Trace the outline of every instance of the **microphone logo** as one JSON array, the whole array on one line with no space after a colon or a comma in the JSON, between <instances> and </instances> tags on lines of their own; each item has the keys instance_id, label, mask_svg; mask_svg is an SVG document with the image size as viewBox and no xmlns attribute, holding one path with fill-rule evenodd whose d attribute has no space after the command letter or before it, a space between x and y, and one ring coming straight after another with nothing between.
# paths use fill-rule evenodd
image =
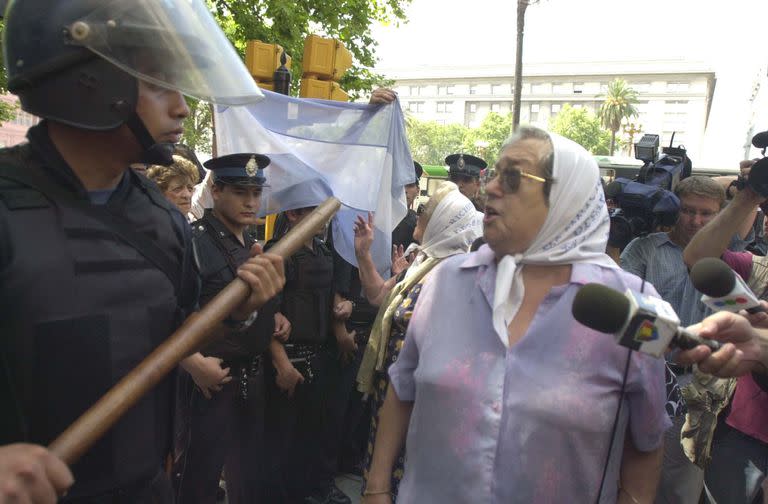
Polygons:
<instances>
[{"instance_id":1,"label":"microphone logo","mask_svg":"<svg viewBox=\"0 0 768 504\"><path fill-rule=\"evenodd\" d=\"M657 329L654 323L649 320L644 320L639 326L636 331L634 336L634 340L638 342L645 342L654 341L659 339L659 334Z\"/></svg>"},{"instance_id":2,"label":"microphone logo","mask_svg":"<svg viewBox=\"0 0 768 504\"><path fill-rule=\"evenodd\" d=\"M712 304L718 308L734 307L742 305L751 305L750 300L744 297L740 296L733 299L712 300Z\"/></svg>"}]
</instances>

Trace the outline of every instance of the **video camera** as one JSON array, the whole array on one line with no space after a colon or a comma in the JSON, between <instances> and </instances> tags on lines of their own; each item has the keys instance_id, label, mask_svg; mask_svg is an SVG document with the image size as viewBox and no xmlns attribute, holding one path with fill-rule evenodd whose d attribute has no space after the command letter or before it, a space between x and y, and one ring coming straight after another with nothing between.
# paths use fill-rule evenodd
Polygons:
<instances>
[{"instance_id":1,"label":"video camera","mask_svg":"<svg viewBox=\"0 0 768 504\"><path fill-rule=\"evenodd\" d=\"M621 250L634 238L653 232L660 226L670 226L676 223L681 202L673 192L679 181L691 175L692 165L683 146L673 147L674 133L668 147L663 148L659 157L659 135L646 134L635 145L635 158L644 162L637 176L633 180L619 177L605 187L606 198L614 203L614 208L610 210L611 223L608 244Z\"/></svg>"},{"instance_id":2,"label":"video camera","mask_svg":"<svg viewBox=\"0 0 768 504\"><path fill-rule=\"evenodd\" d=\"M766 150L768 147L768 130L755 135L752 139L753 146L761 150L763 157L757 161L752 166L748 177L739 176L733 184L740 190L745 187L749 187L754 191L764 197L768 197L768 157L766 157Z\"/></svg>"}]
</instances>

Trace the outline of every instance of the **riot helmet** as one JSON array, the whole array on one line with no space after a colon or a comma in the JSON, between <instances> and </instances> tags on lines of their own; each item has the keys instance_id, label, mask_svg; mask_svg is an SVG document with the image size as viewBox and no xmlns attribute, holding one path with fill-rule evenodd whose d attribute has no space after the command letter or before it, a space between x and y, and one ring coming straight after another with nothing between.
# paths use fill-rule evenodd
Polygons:
<instances>
[{"instance_id":1,"label":"riot helmet","mask_svg":"<svg viewBox=\"0 0 768 504\"><path fill-rule=\"evenodd\" d=\"M171 164L171 146L157 146L136 112L138 93L138 79L203 100L228 105L240 105L261 100L263 96L234 49L216 23L202 0L11 0L5 13L4 53L10 91L19 96L22 108L31 114L86 130L105 131L127 124L148 155L145 162Z\"/></svg>"}]
</instances>

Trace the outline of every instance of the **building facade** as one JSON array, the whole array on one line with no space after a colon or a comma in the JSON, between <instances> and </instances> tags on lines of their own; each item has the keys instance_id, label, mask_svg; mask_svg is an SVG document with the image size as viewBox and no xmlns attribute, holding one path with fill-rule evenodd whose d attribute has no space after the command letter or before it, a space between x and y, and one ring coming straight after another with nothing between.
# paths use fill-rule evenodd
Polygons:
<instances>
[{"instance_id":1,"label":"building facade","mask_svg":"<svg viewBox=\"0 0 768 504\"><path fill-rule=\"evenodd\" d=\"M28 128L36 124L40 120L36 117L17 108L15 119L0 124L0 147L9 147L26 141L26 133ZM5 95L0 95L0 100L6 103L14 105L18 108L18 101L15 96L9 94Z\"/></svg>"},{"instance_id":2,"label":"building facade","mask_svg":"<svg viewBox=\"0 0 768 504\"><path fill-rule=\"evenodd\" d=\"M636 61L632 62L608 62L533 64L524 67L521 106L521 122L547 128L548 121L567 104L596 113L604 99L609 82L615 78L623 78L638 92L639 100L637 106L639 117L631 121L640 132L635 135L635 142L642 133L655 133L661 136L662 145L668 145L674 132L676 145L684 145L691 153L701 149L716 83L715 73L704 65L681 61ZM510 113L513 107L514 65L489 67L424 67L413 69L380 69L388 78L393 79L403 108L418 120L430 120L445 124L458 123L477 128L489 112Z\"/></svg>"}]
</instances>

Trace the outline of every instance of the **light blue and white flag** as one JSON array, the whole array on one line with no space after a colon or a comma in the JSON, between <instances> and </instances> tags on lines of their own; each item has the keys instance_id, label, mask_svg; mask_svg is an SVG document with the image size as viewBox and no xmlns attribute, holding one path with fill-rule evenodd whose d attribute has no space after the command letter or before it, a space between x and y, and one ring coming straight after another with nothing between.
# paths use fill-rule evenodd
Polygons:
<instances>
[{"instance_id":1,"label":"light blue and white flag","mask_svg":"<svg viewBox=\"0 0 768 504\"><path fill-rule=\"evenodd\" d=\"M399 104L379 105L299 99L265 91L265 99L255 104L241 107L217 107L215 111L216 138L218 155L253 152L267 155L272 160L265 173L269 187L263 192L260 216L292 209L317 205L330 196L338 197L343 206L332 222L334 245L339 254L351 264L356 265L353 228L356 216L374 212L375 238L371 252L378 270L385 271L391 263L391 232L406 214L405 185L414 181L414 167L407 141L402 111Z\"/></svg>"}]
</instances>

